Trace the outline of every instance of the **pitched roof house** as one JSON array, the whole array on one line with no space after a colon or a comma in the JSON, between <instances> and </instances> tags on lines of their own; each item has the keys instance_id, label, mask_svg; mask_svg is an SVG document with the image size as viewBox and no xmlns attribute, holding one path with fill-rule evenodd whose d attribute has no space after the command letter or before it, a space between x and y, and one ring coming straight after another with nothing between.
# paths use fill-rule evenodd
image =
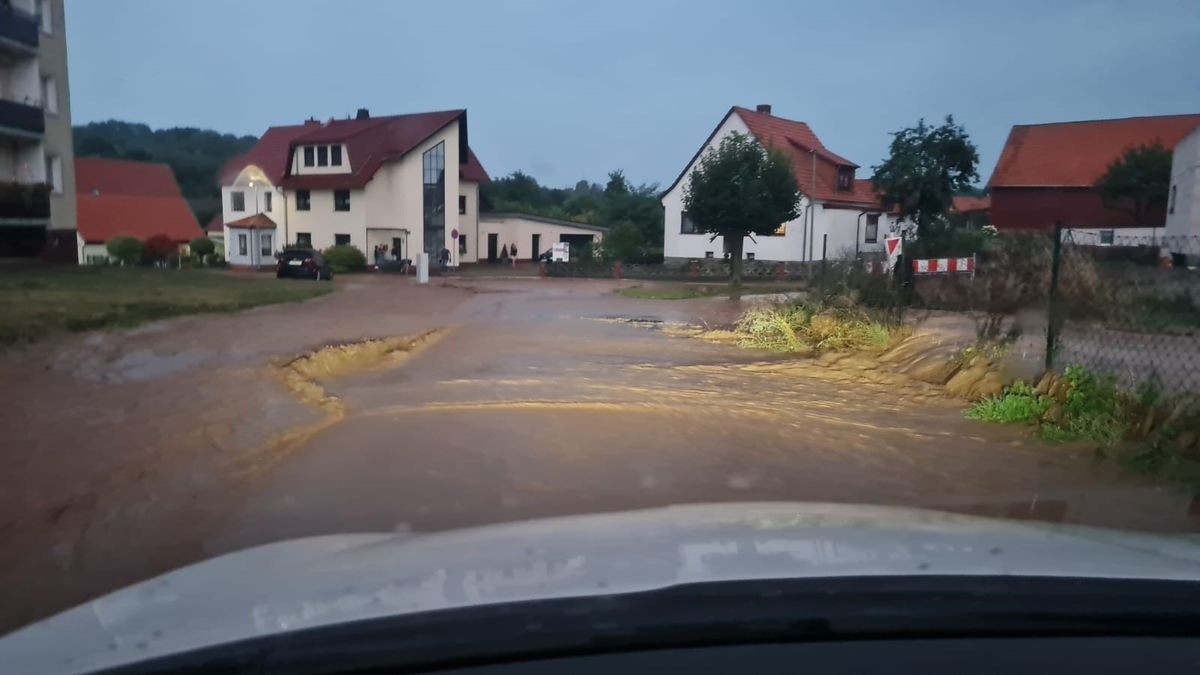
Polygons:
<instances>
[{"instance_id":1,"label":"pitched roof house","mask_svg":"<svg viewBox=\"0 0 1200 675\"><path fill-rule=\"evenodd\" d=\"M106 241L120 235L133 236L143 241L157 235L165 236L177 243L184 244L203 233L183 195L169 166L161 163L95 158L76 158L75 163L75 177L77 208L77 244L79 248L79 261L83 264L107 261Z\"/></svg>"},{"instance_id":2,"label":"pitched roof house","mask_svg":"<svg viewBox=\"0 0 1200 675\"><path fill-rule=\"evenodd\" d=\"M746 258L787 261L819 260L825 257L836 258L864 251L883 251L883 235L898 224L895 217L884 209L869 180L856 177L859 165L827 148L806 123L774 116L770 105L759 105L753 110L737 106L731 108L661 197L664 208L664 256L669 259L720 258L727 252L724 239L698 232L682 209L683 192L689 175L705 152L718 146L723 138L734 132L755 137L763 146L780 149L789 156L793 173L804 196L800 218L782 225L775 236L756 237L743 243Z\"/></svg>"},{"instance_id":3,"label":"pitched roof house","mask_svg":"<svg viewBox=\"0 0 1200 675\"><path fill-rule=\"evenodd\" d=\"M1128 149L1157 141L1169 150L1200 124L1200 114L1082 121L1013 126L989 182L992 201L991 216L993 224L1002 229L1051 229L1058 220L1073 228L1093 228L1106 231L1116 228L1140 228L1150 230L1163 227L1166 213L1161 209L1151 212L1143 222L1137 222L1129 212L1107 207L1093 186L1110 164Z\"/></svg>"},{"instance_id":4,"label":"pitched roof house","mask_svg":"<svg viewBox=\"0 0 1200 675\"><path fill-rule=\"evenodd\" d=\"M297 125L270 127L249 151L225 164L219 175L223 201L222 220L229 263L253 266L271 264L273 253L291 243L323 248L339 244L351 244L370 254L378 247L387 246L389 257L411 257L423 250L435 254L445 248L452 251L452 264L477 260L478 186L489 177L468 143L467 111L457 110L375 117L362 108L354 119L318 121L312 119Z\"/></svg>"}]
</instances>

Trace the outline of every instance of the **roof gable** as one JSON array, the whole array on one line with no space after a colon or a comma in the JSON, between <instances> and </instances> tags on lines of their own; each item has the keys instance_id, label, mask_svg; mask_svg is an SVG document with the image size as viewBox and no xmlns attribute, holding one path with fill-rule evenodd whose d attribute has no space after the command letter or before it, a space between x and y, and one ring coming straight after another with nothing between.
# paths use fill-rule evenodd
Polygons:
<instances>
[{"instance_id":1,"label":"roof gable","mask_svg":"<svg viewBox=\"0 0 1200 675\"><path fill-rule=\"evenodd\" d=\"M1015 125L1010 132L989 182L991 187L1091 187L1113 161L1129 148L1160 141L1169 151L1185 136L1200 124L1200 114L1067 122L1032 125Z\"/></svg>"},{"instance_id":2,"label":"roof gable","mask_svg":"<svg viewBox=\"0 0 1200 675\"><path fill-rule=\"evenodd\" d=\"M202 234L200 226L182 194L169 166L160 163L92 158L80 158L75 160L77 211L77 231L84 241L92 243L105 242L118 235L128 235L143 240L159 234L177 242L186 242Z\"/></svg>"}]
</instances>

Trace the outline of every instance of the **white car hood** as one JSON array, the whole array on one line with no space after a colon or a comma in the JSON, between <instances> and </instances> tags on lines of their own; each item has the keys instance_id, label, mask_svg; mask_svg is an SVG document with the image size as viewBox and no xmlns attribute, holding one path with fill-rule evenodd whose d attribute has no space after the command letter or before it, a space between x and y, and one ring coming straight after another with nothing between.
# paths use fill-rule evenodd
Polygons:
<instances>
[{"instance_id":1,"label":"white car hood","mask_svg":"<svg viewBox=\"0 0 1200 675\"><path fill-rule=\"evenodd\" d=\"M1001 521L911 509L827 504L711 504L539 520L424 535L356 534L313 537L266 545L204 561L120 590L0 638L0 661L7 673L83 672L243 639L369 618L495 603L650 590L686 583L779 578L890 575L1017 575L1200 580L1200 544L1193 538L1135 534L1025 522Z\"/></svg>"}]
</instances>

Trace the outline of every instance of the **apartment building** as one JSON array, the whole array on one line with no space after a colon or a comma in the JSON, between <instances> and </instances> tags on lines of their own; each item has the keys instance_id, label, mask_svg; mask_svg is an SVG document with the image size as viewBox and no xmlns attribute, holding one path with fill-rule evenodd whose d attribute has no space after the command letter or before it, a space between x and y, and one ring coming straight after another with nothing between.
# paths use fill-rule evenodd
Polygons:
<instances>
[{"instance_id":1,"label":"apartment building","mask_svg":"<svg viewBox=\"0 0 1200 675\"><path fill-rule=\"evenodd\" d=\"M222 215L226 258L231 265L254 267L274 265L274 253L291 244L323 249L336 245L353 245L371 256L376 246L388 246L389 257L414 258L417 253L450 250L452 266L478 260L479 184L489 178L469 146L466 110L456 110L375 117L361 108L353 119L321 121L311 119L299 125L270 127L247 153L227 163L221 171Z\"/></svg>"},{"instance_id":2,"label":"apartment building","mask_svg":"<svg viewBox=\"0 0 1200 675\"><path fill-rule=\"evenodd\" d=\"M0 3L0 257L44 257L54 261L76 261L76 203L63 0L6 0Z\"/></svg>"}]
</instances>

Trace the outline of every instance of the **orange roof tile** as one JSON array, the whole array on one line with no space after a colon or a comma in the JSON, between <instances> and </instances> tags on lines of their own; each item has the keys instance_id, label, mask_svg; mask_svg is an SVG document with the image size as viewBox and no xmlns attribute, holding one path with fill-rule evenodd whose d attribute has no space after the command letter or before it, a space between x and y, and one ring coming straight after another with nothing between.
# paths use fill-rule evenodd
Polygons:
<instances>
[{"instance_id":1,"label":"orange roof tile","mask_svg":"<svg viewBox=\"0 0 1200 675\"><path fill-rule=\"evenodd\" d=\"M1113 161L1129 148L1157 141L1170 150L1186 135L1200 124L1200 114L1067 122L1032 125L1017 125L1012 128L988 184L993 187L1091 187Z\"/></svg>"},{"instance_id":2,"label":"orange roof tile","mask_svg":"<svg viewBox=\"0 0 1200 675\"><path fill-rule=\"evenodd\" d=\"M990 196L967 196L954 196L952 199L952 204L951 208L954 212L963 213L986 210L990 209L991 201Z\"/></svg>"},{"instance_id":3,"label":"orange roof tile","mask_svg":"<svg viewBox=\"0 0 1200 675\"><path fill-rule=\"evenodd\" d=\"M228 223L227 226L230 228L257 229L274 229L278 226L271 218L261 213L257 213Z\"/></svg>"},{"instance_id":4,"label":"orange roof tile","mask_svg":"<svg viewBox=\"0 0 1200 675\"><path fill-rule=\"evenodd\" d=\"M176 242L187 242L203 233L181 192L169 166L160 163L94 158L77 158L75 162L78 234L88 243L105 242L118 235L128 235L143 240L156 235L163 235Z\"/></svg>"}]
</instances>

